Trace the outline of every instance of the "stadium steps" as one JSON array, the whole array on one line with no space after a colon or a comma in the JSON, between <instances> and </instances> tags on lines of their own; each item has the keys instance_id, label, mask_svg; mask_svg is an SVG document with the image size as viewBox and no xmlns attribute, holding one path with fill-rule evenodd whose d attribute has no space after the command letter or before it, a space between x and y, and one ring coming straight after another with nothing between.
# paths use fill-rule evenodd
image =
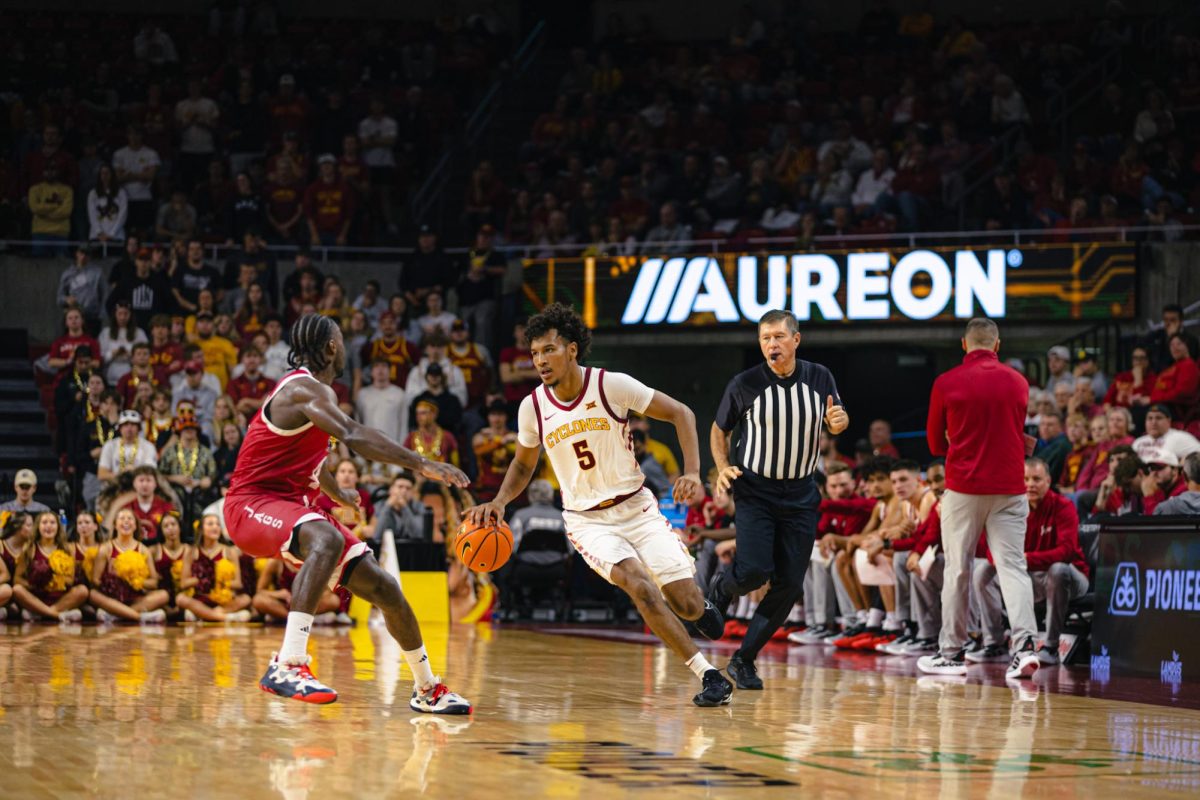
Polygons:
<instances>
[{"instance_id":1,"label":"stadium steps","mask_svg":"<svg viewBox=\"0 0 1200 800\"><path fill-rule=\"evenodd\" d=\"M539 115L553 107L562 73L569 64L569 51L552 49L548 46L537 55L535 64L505 90L500 111L494 115L475 148L464 158L456 159L442 191L442 198L458 198L463 196L472 171L479 162L485 159L491 160L503 181L511 187L519 181L523 165L516 159L522 144L528 140L533 124ZM439 212L444 230L456 226L460 211L454 204L442 202ZM460 234L467 241L473 241L475 231L462 230Z\"/></svg>"},{"instance_id":2,"label":"stadium steps","mask_svg":"<svg viewBox=\"0 0 1200 800\"><path fill-rule=\"evenodd\" d=\"M38 489L36 499L55 509L59 505L55 490L55 481L59 479L59 466L51 434L47 426L47 414L40 400L41 395L35 382L26 331L0 328L0 498L9 499L13 496L13 481L17 471L24 468L33 469L38 476Z\"/></svg>"}]
</instances>

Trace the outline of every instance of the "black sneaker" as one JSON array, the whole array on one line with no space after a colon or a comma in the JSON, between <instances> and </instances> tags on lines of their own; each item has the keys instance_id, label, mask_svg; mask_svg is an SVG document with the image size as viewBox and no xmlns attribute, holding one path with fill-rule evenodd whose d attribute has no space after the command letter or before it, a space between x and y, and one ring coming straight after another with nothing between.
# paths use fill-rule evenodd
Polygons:
<instances>
[{"instance_id":1,"label":"black sneaker","mask_svg":"<svg viewBox=\"0 0 1200 800\"><path fill-rule=\"evenodd\" d=\"M712 606L723 616L728 609L732 601L732 597L724 592L720 586L721 579L719 578L713 581L706 598L706 614L708 605Z\"/></svg>"},{"instance_id":2,"label":"black sneaker","mask_svg":"<svg viewBox=\"0 0 1200 800\"><path fill-rule=\"evenodd\" d=\"M725 620L722 611L710 601L706 600L704 614L691 624L699 634L710 640L720 640L724 634Z\"/></svg>"},{"instance_id":3,"label":"black sneaker","mask_svg":"<svg viewBox=\"0 0 1200 800\"><path fill-rule=\"evenodd\" d=\"M980 649L966 652L965 657L967 660L975 663L998 662L1003 662L1009 660L1009 654L1007 646L1002 643L984 646Z\"/></svg>"},{"instance_id":4,"label":"black sneaker","mask_svg":"<svg viewBox=\"0 0 1200 800\"><path fill-rule=\"evenodd\" d=\"M694 696L693 701L696 706L705 707L712 707L729 704L733 689L733 685L723 676L719 670L714 668L706 671L702 680L702 691Z\"/></svg>"},{"instance_id":5,"label":"black sneaker","mask_svg":"<svg viewBox=\"0 0 1200 800\"><path fill-rule=\"evenodd\" d=\"M753 661L744 661L740 654L735 654L727 666L727 670L739 689L748 690L763 690L764 686L763 682L759 676Z\"/></svg>"}]
</instances>

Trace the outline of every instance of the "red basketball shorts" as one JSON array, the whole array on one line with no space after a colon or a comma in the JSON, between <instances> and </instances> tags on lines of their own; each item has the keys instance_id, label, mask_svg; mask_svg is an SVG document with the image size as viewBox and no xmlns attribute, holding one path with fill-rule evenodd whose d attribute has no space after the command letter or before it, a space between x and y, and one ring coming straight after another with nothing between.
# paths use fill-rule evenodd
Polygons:
<instances>
[{"instance_id":1,"label":"red basketball shorts","mask_svg":"<svg viewBox=\"0 0 1200 800\"><path fill-rule=\"evenodd\" d=\"M331 590L341 585L346 564L369 551L368 545L351 533L335 519L320 510L296 501L268 495L231 494L226 497L223 509L226 529L231 540L243 552L256 558L281 558L295 570L304 562L290 551L295 532L301 524L315 520L325 521L334 526L343 537L343 547L341 556L329 584Z\"/></svg>"}]
</instances>

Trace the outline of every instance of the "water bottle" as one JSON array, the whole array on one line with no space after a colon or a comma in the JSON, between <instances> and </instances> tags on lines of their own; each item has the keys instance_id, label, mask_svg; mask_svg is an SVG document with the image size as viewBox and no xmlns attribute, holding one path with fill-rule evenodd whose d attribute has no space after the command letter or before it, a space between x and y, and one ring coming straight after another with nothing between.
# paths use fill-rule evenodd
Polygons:
<instances>
[{"instance_id":1,"label":"water bottle","mask_svg":"<svg viewBox=\"0 0 1200 800\"><path fill-rule=\"evenodd\" d=\"M65 531L69 526L67 513L66 513L65 509L60 508L58 511L60 524Z\"/></svg>"}]
</instances>

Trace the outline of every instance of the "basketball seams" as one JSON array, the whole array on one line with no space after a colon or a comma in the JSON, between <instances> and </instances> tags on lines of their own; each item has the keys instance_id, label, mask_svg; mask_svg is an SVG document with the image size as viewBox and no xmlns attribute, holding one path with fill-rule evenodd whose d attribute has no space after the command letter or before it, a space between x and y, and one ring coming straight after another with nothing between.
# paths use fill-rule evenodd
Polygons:
<instances>
[{"instance_id":1,"label":"basketball seams","mask_svg":"<svg viewBox=\"0 0 1200 800\"><path fill-rule=\"evenodd\" d=\"M465 521L460 527L454 543L454 551L460 562L474 572L493 572L502 567L510 558L513 550L513 543L511 530L505 522L494 525L470 526ZM489 542L492 548L488 551Z\"/></svg>"}]
</instances>

